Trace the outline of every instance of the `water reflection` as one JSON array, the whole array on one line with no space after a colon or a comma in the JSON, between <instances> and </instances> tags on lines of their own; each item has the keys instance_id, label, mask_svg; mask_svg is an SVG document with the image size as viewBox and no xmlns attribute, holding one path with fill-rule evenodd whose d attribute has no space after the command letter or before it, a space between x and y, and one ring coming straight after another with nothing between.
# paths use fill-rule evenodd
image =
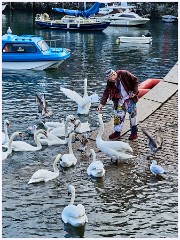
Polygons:
<instances>
[{"instance_id":1,"label":"water reflection","mask_svg":"<svg viewBox=\"0 0 180 240\"><path fill-rule=\"evenodd\" d=\"M80 227L75 227L67 223L68 224L64 224L64 229L67 233L63 236L66 238L83 238L84 236L85 229L85 225Z\"/></svg>"}]
</instances>

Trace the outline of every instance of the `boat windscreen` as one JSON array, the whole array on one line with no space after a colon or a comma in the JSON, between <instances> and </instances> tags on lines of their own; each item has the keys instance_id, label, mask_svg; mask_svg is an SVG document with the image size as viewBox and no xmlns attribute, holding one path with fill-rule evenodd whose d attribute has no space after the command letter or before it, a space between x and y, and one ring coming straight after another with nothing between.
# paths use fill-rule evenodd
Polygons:
<instances>
[{"instance_id":1,"label":"boat windscreen","mask_svg":"<svg viewBox=\"0 0 180 240\"><path fill-rule=\"evenodd\" d=\"M47 51L49 48L48 44L43 40L40 40L37 44L41 49L43 51Z\"/></svg>"}]
</instances>

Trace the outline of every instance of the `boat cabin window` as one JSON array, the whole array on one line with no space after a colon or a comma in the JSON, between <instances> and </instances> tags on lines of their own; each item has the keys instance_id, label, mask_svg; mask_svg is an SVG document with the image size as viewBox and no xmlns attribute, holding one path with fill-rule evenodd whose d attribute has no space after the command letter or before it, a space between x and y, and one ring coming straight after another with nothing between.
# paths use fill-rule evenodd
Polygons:
<instances>
[{"instance_id":1,"label":"boat cabin window","mask_svg":"<svg viewBox=\"0 0 180 240\"><path fill-rule=\"evenodd\" d=\"M118 16L120 17L124 17L133 18L137 18L133 15L127 14L122 14Z\"/></svg>"},{"instance_id":2,"label":"boat cabin window","mask_svg":"<svg viewBox=\"0 0 180 240\"><path fill-rule=\"evenodd\" d=\"M46 51L50 48L49 47L45 41L44 40L40 40L37 44L41 49L42 51Z\"/></svg>"},{"instance_id":3,"label":"boat cabin window","mask_svg":"<svg viewBox=\"0 0 180 240\"><path fill-rule=\"evenodd\" d=\"M15 43L6 43L8 44L4 44L6 45L4 46L2 51L4 52L11 53L33 53L37 52L37 51L36 47L32 44L25 44L17 43L19 44Z\"/></svg>"}]
</instances>

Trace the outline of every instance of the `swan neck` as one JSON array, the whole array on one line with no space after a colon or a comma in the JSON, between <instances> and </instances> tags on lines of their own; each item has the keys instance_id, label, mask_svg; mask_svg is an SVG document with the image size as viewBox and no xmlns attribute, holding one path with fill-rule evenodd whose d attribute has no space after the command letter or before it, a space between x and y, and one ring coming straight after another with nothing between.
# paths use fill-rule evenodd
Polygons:
<instances>
[{"instance_id":1,"label":"swan neck","mask_svg":"<svg viewBox=\"0 0 180 240\"><path fill-rule=\"evenodd\" d=\"M101 138L104 131L104 124L101 118L99 120L100 125L99 132L97 136L98 137L100 138L100 136Z\"/></svg>"},{"instance_id":2,"label":"swan neck","mask_svg":"<svg viewBox=\"0 0 180 240\"><path fill-rule=\"evenodd\" d=\"M4 126L5 136L5 141L8 142L9 141L8 130L7 124L5 120Z\"/></svg>"},{"instance_id":3,"label":"swan neck","mask_svg":"<svg viewBox=\"0 0 180 240\"><path fill-rule=\"evenodd\" d=\"M62 155L57 155L53 165L54 173L59 173L59 170L57 166L59 160L61 156Z\"/></svg>"},{"instance_id":4,"label":"swan neck","mask_svg":"<svg viewBox=\"0 0 180 240\"><path fill-rule=\"evenodd\" d=\"M92 153L93 162L96 161L96 155L94 151Z\"/></svg>"},{"instance_id":5,"label":"swan neck","mask_svg":"<svg viewBox=\"0 0 180 240\"><path fill-rule=\"evenodd\" d=\"M68 126L69 122L68 118L65 122L65 138L68 138Z\"/></svg>"},{"instance_id":6,"label":"swan neck","mask_svg":"<svg viewBox=\"0 0 180 240\"><path fill-rule=\"evenodd\" d=\"M39 135L40 131L37 131L34 135L34 139L37 146L37 148L41 148L42 146L41 147L40 139L38 137L38 133Z\"/></svg>"},{"instance_id":7,"label":"swan neck","mask_svg":"<svg viewBox=\"0 0 180 240\"><path fill-rule=\"evenodd\" d=\"M87 79L85 79L84 82L84 97L88 95L87 92Z\"/></svg>"},{"instance_id":8,"label":"swan neck","mask_svg":"<svg viewBox=\"0 0 180 240\"><path fill-rule=\"evenodd\" d=\"M71 195L71 199L69 205L73 205L74 204L75 196L75 191L72 191Z\"/></svg>"},{"instance_id":9,"label":"swan neck","mask_svg":"<svg viewBox=\"0 0 180 240\"><path fill-rule=\"evenodd\" d=\"M15 138L17 135L17 133L15 131L11 136L8 143L8 150L12 149L12 143Z\"/></svg>"},{"instance_id":10,"label":"swan neck","mask_svg":"<svg viewBox=\"0 0 180 240\"><path fill-rule=\"evenodd\" d=\"M72 145L72 134L70 134L68 142L69 154L73 154Z\"/></svg>"}]
</instances>

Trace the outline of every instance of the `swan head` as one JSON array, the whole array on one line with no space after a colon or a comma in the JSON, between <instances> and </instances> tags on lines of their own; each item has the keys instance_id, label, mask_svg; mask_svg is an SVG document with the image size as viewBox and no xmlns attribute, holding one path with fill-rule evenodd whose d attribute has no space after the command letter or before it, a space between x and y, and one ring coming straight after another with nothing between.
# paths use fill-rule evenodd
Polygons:
<instances>
[{"instance_id":1,"label":"swan head","mask_svg":"<svg viewBox=\"0 0 180 240\"><path fill-rule=\"evenodd\" d=\"M75 121L75 117L73 115L69 115L66 117L66 121L74 123Z\"/></svg>"},{"instance_id":2,"label":"swan head","mask_svg":"<svg viewBox=\"0 0 180 240\"><path fill-rule=\"evenodd\" d=\"M34 134L34 139L35 137L36 136L40 133L44 134L47 138L47 131L43 130L44 129L41 129L37 130Z\"/></svg>"},{"instance_id":3,"label":"swan head","mask_svg":"<svg viewBox=\"0 0 180 240\"><path fill-rule=\"evenodd\" d=\"M68 195L71 195L73 192L75 195L75 187L73 185L69 185L68 188Z\"/></svg>"},{"instance_id":4,"label":"swan head","mask_svg":"<svg viewBox=\"0 0 180 240\"><path fill-rule=\"evenodd\" d=\"M90 149L89 157L92 157L95 153L94 149Z\"/></svg>"},{"instance_id":5,"label":"swan head","mask_svg":"<svg viewBox=\"0 0 180 240\"><path fill-rule=\"evenodd\" d=\"M10 126L9 121L10 120L5 119L5 121L4 122L7 127L9 127Z\"/></svg>"}]
</instances>

